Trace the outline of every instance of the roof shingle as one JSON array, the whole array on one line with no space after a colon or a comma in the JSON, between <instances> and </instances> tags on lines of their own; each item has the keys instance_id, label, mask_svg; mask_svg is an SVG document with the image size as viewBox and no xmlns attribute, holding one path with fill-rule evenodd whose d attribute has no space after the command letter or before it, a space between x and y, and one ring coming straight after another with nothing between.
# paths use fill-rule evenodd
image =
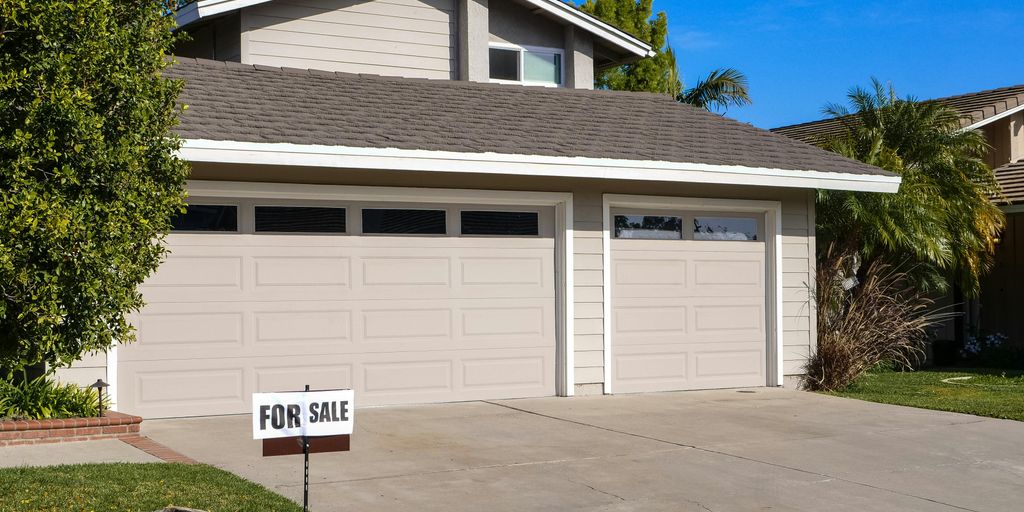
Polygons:
<instances>
[{"instance_id":1,"label":"roof shingle","mask_svg":"<svg viewBox=\"0 0 1024 512\"><path fill-rule=\"evenodd\" d=\"M265 67L182 58L165 72L166 76L186 81L180 101L188 106L176 130L183 138L293 144L600 158L755 167L889 176L888 172L758 128L675 102L668 96L643 93L559 89L453 81L435 81Z\"/></svg>"},{"instance_id":2,"label":"roof shingle","mask_svg":"<svg viewBox=\"0 0 1024 512\"><path fill-rule=\"evenodd\" d=\"M1021 204L1024 200L1024 161L1018 161L1009 163L994 170L995 177L1001 188L1004 198L999 200L1000 203Z\"/></svg>"},{"instance_id":3,"label":"roof shingle","mask_svg":"<svg viewBox=\"0 0 1024 512\"><path fill-rule=\"evenodd\" d=\"M947 104L957 110L961 115L960 125L964 128L994 117L1007 111L1024 105L1024 84L929 100L925 101ZM807 143L814 143L843 134L843 126L838 119L832 118L774 128L770 130Z\"/></svg>"}]
</instances>

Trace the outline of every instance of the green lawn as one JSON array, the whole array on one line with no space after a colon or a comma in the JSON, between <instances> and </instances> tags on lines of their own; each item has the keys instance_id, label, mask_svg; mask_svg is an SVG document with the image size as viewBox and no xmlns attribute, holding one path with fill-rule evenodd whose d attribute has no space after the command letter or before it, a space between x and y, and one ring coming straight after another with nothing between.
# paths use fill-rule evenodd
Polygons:
<instances>
[{"instance_id":1,"label":"green lawn","mask_svg":"<svg viewBox=\"0 0 1024 512\"><path fill-rule=\"evenodd\" d=\"M89 464L46 467L29 467L0 469L0 512L25 511L111 511L151 512L172 505L216 512L251 511L299 511L301 507L261 486L211 466L157 463L139 464Z\"/></svg>"},{"instance_id":2,"label":"green lawn","mask_svg":"<svg viewBox=\"0 0 1024 512\"><path fill-rule=\"evenodd\" d=\"M869 401L1024 421L1024 372L1016 371L969 369L941 369L909 372L873 371L862 377L845 390L830 394Z\"/></svg>"}]
</instances>

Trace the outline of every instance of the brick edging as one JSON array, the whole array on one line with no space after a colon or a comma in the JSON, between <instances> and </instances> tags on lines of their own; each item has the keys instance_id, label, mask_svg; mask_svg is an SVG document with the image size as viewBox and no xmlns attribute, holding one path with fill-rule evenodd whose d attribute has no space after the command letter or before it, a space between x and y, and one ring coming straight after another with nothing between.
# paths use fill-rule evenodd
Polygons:
<instances>
[{"instance_id":1,"label":"brick edging","mask_svg":"<svg viewBox=\"0 0 1024 512\"><path fill-rule=\"evenodd\" d=\"M130 435L119 438L121 441L166 462L170 462L188 464L199 464L199 462L145 436L139 435Z\"/></svg>"},{"instance_id":2,"label":"brick edging","mask_svg":"<svg viewBox=\"0 0 1024 512\"><path fill-rule=\"evenodd\" d=\"M117 438L126 435L138 435L142 421L141 417L110 411L106 411L103 417L35 420L16 420L0 421L0 446L8 446Z\"/></svg>"}]
</instances>

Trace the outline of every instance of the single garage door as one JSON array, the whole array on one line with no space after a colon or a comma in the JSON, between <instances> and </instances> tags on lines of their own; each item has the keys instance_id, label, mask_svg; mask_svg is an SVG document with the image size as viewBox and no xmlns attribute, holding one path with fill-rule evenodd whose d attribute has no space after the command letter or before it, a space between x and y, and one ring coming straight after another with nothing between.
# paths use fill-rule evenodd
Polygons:
<instances>
[{"instance_id":1,"label":"single garage door","mask_svg":"<svg viewBox=\"0 0 1024 512\"><path fill-rule=\"evenodd\" d=\"M612 255L612 389L617 393L760 386L766 385L766 275L763 218L717 213L613 210Z\"/></svg>"},{"instance_id":2,"label":"single garage door","mask_svg":"<svg viewBox=\"0 0 1024 512\"><path fill-rule=\"evenodd\" d=\"M368 405L543 396L555 394L555 256L553 209L460 205L317 203L192 199L188 213L177 220L175 232L169 236L171 255L141 289L148 304L135 318L139 342L119 349L118 401L120 410L152 418L249 412L252 392L299 390L308 383L313 389L353 388L359 405Z\"/></svg>"}]
</instances>

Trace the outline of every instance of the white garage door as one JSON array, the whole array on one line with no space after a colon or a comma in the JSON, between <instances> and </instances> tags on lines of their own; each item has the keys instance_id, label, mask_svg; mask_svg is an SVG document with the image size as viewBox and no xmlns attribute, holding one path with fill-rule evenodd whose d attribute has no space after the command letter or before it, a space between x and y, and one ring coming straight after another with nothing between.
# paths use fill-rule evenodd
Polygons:
<instances>
[{"instance_id":1,"label":"white garage door","mask_svg":"<svg viewBox=\"0 0 1024 512\"><path fill-rule=\"evenodd\" d=\"M684 212L642 212L615 209L613 215L612 254L612 390L619 393L758 386L766 385L766 380L765 250L762 222L758 217Z\"/></svg>"},{"instance_id":2,"label":"white garage door","mask_svg":"<svg viewBox=\"0 0 1024 512\"><path fill-rule=\"evenodd\" d=\"M308 383L313 389L354 388L359 405L407 403L554 395L555 389L555 310L553 210L542 208L361 204L311 204L192 199L189 213L178 220L177 231L168 238L172 254L142 289L148 305L135 317L139 342L119 350L118 402L120 410L152 418L249 412L252 392L297 390Z\"/></svg>"}]
</instances>

